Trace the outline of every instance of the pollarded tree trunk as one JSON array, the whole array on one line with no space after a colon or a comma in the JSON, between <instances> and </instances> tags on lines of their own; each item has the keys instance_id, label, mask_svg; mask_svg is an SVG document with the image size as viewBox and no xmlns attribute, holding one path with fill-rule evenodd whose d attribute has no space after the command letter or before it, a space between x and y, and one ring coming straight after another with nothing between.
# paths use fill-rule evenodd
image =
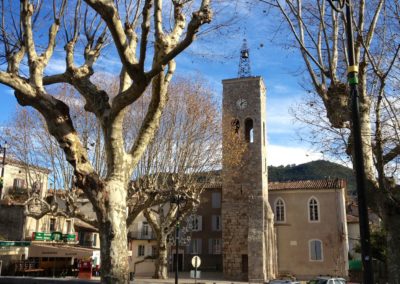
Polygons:
<instances>
[{"instance_id":1,"label":"pollarded tree trunk","mask_svg":"<svg viewBox=\"0 0 400 284\"><path fill-rule=\"evenodd\" d=\"M400 243L400 210L399 206L393 203L393 201L388 201L382 209L383 213L382 218L386 232L387 256L388 282L389 283L397 284L400 283L400 255L399 251Z\"/></svg>"},{"instance_id":2,"label":"pollarded tree trunk","mask_svg":"<svg viewBox=\"0 0 400 284\"><path fill-rule=\"evenodd\" d=\"M167 236L163 233L160 234L162 235L157 238L158 248L158 257L156 261L156 265L154 278L159 279L167 279L168 277L168 261Z\"/></svg>"},{"instance_id":3,"label":"pollarded tree trunk","mask_svg":"<svg viewBox=\"0 0 400 284\"><path fill-rule=\"evenodd\" d=\"M128 252L127 246L126 205L126 190L123 182L119 181L108 181L104 197L101 199L105 200L104 205L104 212L98 215L101 247L101 283L114 284L125 284L129 282L129 275Z\"/></svg>"}]
</instances>

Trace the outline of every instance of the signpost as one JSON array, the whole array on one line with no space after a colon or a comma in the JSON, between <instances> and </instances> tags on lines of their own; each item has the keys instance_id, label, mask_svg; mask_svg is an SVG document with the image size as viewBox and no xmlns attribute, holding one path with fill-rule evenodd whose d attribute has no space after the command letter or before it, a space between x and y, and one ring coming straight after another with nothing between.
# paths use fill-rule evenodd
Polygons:
<instances>
[{"instance_id":1,"label":"signpost","mask_svg":"<svg viewBox=\"0 0 400 284\"><path fill-rule=\"evenodd\" d=\"M192 266L195 268L194 275L195 280L195 284L197 283L197 269L201 264L201 260L199 256L194 256L191 261Z\"/></svg>"}]
</instances>

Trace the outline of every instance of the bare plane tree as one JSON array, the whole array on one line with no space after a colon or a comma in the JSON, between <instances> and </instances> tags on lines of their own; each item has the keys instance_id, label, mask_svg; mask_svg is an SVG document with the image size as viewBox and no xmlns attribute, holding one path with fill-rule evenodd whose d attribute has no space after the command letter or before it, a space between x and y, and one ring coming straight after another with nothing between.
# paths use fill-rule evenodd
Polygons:
<instances>
[{"instance_id":1,"label":"bare plane tree","mask_svg":"<svg viewBox=\"0 0 400 284\"><path fill-rule=\"evenodd\" d=\"M168 275L167 270L167 237L173 233L176 225L196 208L200 202L200 197L208 177L215 169L219 169L221 164L221 119L218 107L202 81L185 80L181 79L171 85L170 92L171 99L165 110L158 133L145 152L135 172L136 178L133 184L138 190L159 193L157 200L153 202L154 206L145 208L143 212L154 232L157 240L158 256L156 263L155 278L166 279ZM180 199L179 219L177 215L177 203L172 203L171 197L176 200ZM129 220L133 221L135 214L131 214Z\"/></svg>"},{"instance_id":2,"label":"bare plane tree","mask_svg":"<svg viewBox=\"0 0 400 284\"><path fill-rule=\"evenodd\" d=\"M192 1L173 0L169 3L172 14L161 0L127 1L95 0L53 1L52 5L47 2L23 0L18 4L14 1L1 1L1 40L3 44L3 67L0 73L0 83L12 88L19 103L24 106L30 106L37 110L44 118L49 132L56 140L65 153L66 158L73 168L77 184L84 192L92 204L96 213L101 241L101 273L102 283L128 283L128 265L126 223L126 197L129 180L147 145L153 138L158 127L162 111L168 99L167 89L175 69L174 58L192 43L201 26L211 21L212 14L209 0L199 1L198 5ZM68 105L54 96L50 86L64 82L74 87L85 100L84 109L94 115L101 126L106 156L107 172L105 178L101 177L90 162L87 151L75 128ZM119 62L119 90L114 97L90 80L95 70L95 63L104 56L104 49L107 44ZM122 127L127 108L138 100L150 85L152 94L151 100L137 136L131 141L129 150L125 151ZM65 71L57 74L44 75L55 53L62 53L66 66ZM63 35L65 39L64 52L59 51L60 39ZM171 29L166 28L169 15L171 15ZM49 23L47 39L43 37L45 28ZM61 36L60 29L64 30Z\"/></svg>"},{"instance_id":3,"label":"bare plane tree","mask_svg":"<svg viewBox=\"0 0 400 284\"><path fill-rule=\"evenodd\" d=\"M389 283L398 283L400 279L400 254L396 251L400 244L400 186L395 180L399 173L398 169L400 153L398 97L396 91L398 84L399 58L399 2L395 1L373 0L375 1L354 0L352 18L355 28L355 58L358 69L360 108L360 123L367 180L367 192L369 205L382 219L387 235ZM309 80L305 85L306 90L313 94L300 111L295 111L295 116L313 129L310 139L314 144L338 155L348 154L354 160L354 147L350 117L349 99L346 74L348 63L345 33L345 18L342 12L334 11L327 0L309 1L304 0L288 1L276 1L260 0L278 11L294 41L291 42L301 53Z\"/></svg>"}]
</instances>

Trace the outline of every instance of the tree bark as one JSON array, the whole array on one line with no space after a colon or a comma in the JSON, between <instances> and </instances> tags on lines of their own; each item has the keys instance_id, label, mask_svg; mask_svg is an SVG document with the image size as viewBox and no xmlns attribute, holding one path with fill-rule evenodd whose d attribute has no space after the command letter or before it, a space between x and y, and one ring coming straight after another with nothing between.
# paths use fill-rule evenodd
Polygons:
<instances>
[{"instance_id":1,"label":"tree bark","mask_svg":"<svg viewBox=\"0 0 400 284\"><path fill-rule=\"evenodd\" d=\"M162 236L157 237L158 249L158 257L156 261L155 273L154 278L157 279L167 279L168 277L168 263L167 236L161 232Z\"/></svg>"},{"instance_id":2,"label":"tree bark","mask_svg":"<svg viewBox=\"0 0 400 284\"><path fill-rule=\"evenodd\" d=\"M382 220L386 231L387 257L387 267L388 283L392 283L395 284L400 283L400 255L399 251L400 243L400 210L399 206L395 204L394 205L392 201L388 200L384 204L386 205L381 208L383 212Z\"/></svg>"},{"instance_id":3,"label":"tree bark","mask_svg":"<svg viewBox=\"0 0 400 284\"><path fill-rule=\"evenodd\" d=\"M101 283L114 284L124 284L129 283L129 271L127 242L126 211L126 190L123 182L119 181L110 181L107 184L103 199L104 211L98 213L101 248L100 254L101 256Z\"/></svg>"}]
</instances>

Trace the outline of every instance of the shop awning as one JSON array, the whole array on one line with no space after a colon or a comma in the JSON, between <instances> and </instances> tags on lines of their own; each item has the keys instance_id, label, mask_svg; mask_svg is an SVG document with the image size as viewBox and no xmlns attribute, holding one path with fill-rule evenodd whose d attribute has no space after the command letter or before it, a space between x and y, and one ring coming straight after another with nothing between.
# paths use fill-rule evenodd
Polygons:
<instances>
[{"instance_id":1,"label":"shop awning","mask_svg":"<svg viewBox=\"0 0 400 284\"><path fill-rule=\"evenodd\" d=\"M27 255L28 253L28 247L19 247L10 246L6 247L0 247L0 256L3 255Z\"/></svg>"},{"instance_id":2,"label":"shop awning","mask_svg":"<svg viewBox=\"0 0 400 284\"><path fill-rule=\"evenodd\" d=\"M65 245L55 245L33 244L33 242L29 248L29 254L28 252L29 257L52 257L67 258L71 257L78 258L89 258L94 254L92 249L71 246Z\"/></svg>"}]
</instances>

